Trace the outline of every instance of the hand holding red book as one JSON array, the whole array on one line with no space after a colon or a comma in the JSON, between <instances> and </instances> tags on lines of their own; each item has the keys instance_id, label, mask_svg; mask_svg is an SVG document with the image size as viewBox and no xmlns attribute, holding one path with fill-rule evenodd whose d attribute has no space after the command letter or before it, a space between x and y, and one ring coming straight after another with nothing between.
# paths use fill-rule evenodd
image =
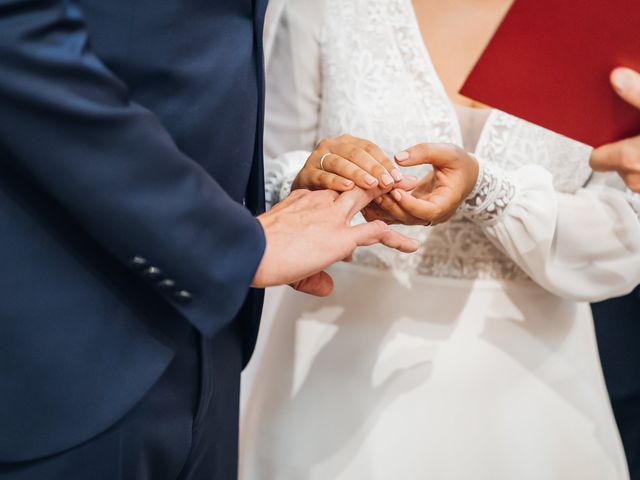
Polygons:
<instances>
[{"instance_id":1,"label":"hand holding red book","mask_svg":"<svg viewBox=\"0 0 640 480\"><path fill-rule=\"evenodd\" d=\"M596 171L617 171L631 190L640 193L640 135L605 145L593 151L590 162L592 168ZM611 82L620 97L640 111L640 73L624 68L618 68L611 74Z\"/></svg>"},{"instance_id":2,"label":"hand holding red book","mask_svg":"<svg viewBox=\"0 0 640 480\"><path fill-rule=\"evenodd\" d=\"M617 96L608 79L611 71L620 66L640 70L640 2L634 0L516 0L508 14L462 88L461 94L590 145L597 146L640 134L640 112Z\"/></svg>"}]
</instances>

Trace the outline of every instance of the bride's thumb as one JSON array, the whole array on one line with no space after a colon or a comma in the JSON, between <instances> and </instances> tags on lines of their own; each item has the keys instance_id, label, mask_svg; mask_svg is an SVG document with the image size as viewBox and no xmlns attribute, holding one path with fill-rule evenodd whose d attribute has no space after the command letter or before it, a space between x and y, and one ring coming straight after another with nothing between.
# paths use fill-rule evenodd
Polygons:
<instances>
[{"instance_id":1,"label":"bride's thumb","mask_svg":"<svg viewBox=\"0 0 640 480\"><path fill-rule=\"evenodd\" d=\"M395 159L400 166L406 167L418 165L429 164L436 166L445 166L457 158L459 154L458 149L455 145L438 143L422 143L414 146L396 154Z\"/></svg>"}]
</instances>

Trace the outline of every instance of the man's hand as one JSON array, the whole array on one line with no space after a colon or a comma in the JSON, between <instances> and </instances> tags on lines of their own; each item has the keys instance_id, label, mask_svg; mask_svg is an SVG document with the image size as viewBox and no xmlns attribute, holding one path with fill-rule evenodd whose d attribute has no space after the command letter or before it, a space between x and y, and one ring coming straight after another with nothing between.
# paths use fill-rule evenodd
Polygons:
<instances>
[{"instance_id":1,"label":"man's hand","mask_svg":"<svg viewBox=\"0 0 640 480\"><path fill-rule=\"evenodd\" d=\"M383 192L378 189L366 190L356 188L341 194L327 190L312 192L304 190L296 190L286 199L258 218L264 228L267 244L265 253L254 279L253 286L262 288L275 285L290 284L298 290L320 296L330 295L333 287L332 279L323 269L350 256L357 247L380 243L407 253L417 251L418 242L393 231L384 222L378 221L351 227L350 223L355 214Z\"/></svg>"},{"instance_id":2,"label":"man's hand","mask_svg":"<svg viewBox=\"0 0 640 480\"><path fill-rule=\"evenodd\" d=\"M640 193L640 136L631 138L601 147L593 151L590 162L594 171L617 171L631 190ZM618 68L612 72L611 81L616 91L623 99L636 108L640 109L640 74L627 68Z\"/></svg>"},{"instance_id":3,"label":"man's hand","mask_svg":"<svg viewBox=\"0 0 640 480\"><path fill-rule=\"evenodd\" d=\"M415 189L411 193L399 188L394 189L391 194L380 197L362 212L368 220L380 220L389 223L401 223L409 225L432 225L445 222L454 215L460 205L472 191L477 180L479 169L477 159L460 148L447 144L420 144L396 155L396 161L403 166L431 164L434 170L420 181Z\"/></svg>"}]
</instances>

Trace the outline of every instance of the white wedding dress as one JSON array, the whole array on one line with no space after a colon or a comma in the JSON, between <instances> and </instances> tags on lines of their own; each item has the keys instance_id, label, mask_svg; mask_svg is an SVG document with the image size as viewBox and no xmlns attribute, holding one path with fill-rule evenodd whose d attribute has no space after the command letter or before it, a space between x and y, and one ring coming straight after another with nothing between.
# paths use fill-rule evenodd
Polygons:
<instances>
[{"instance_id":1,"label":"white wedding dress","mask_svg":"<svg viewBox=\"0 0 640 480\"><path fill-rule=\"evenodd\" d=\"M640 226L632 197L614 186L616 176L593 176L588 166L589 148L501 112L476 113L454 108L437 76L422 39L410 0L288 0L271 31L274 46L268 62L267 147L267 189L270 201L277 203L319 138L348 133L375 141L390 155L419 142L449 142L471 148L480 125L475 153L483 165L478 185L455 219L437 227L397 227L422 241L420 252L409 256L377 246L358 250L352 263L331 268L336 284L334 296L322 300L289 291L271 297L257 355L245 393L242 432L241 478L245 480L627 480L627 468L602 377L588 302L624 294L640 282ZM427 168L417 167L411 173L424 174Z\"/></svg>"}]
</instances>

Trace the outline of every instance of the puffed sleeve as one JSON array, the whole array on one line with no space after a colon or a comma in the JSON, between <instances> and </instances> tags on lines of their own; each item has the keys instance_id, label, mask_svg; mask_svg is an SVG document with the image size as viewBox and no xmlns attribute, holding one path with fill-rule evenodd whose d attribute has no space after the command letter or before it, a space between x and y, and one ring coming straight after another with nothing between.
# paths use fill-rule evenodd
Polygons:
<instances>
[{"instance_id":1,"label":"puffed sleeve","mask_svg":"<svg viewBox=\"0 0 640 480\"><path fill-rule=\"evenodd\" d=\"M265 175L267 203L273 205L288 195L292 181L303 166L317 142L321 93L320 42L324 3L320 0L291 0L271 11L271 25L267 25L267 90L265 136Z\"/></svg>"},{"instance_id":2,"label":"puffed sleeve","mask_svg":"<svg viewBox=\"0 0 640 480\"><path fill-rule=\"evenodd\" d=\"M550 292L572 300L592 302L626 294L640 283L640 224L635 199L621 188L616 188L614 174L594 175L588 184L574 193L562 193L555 190L551 173L537 165L529 165L508 173L496 166L481 161L481 172L475 189L462 207L463 214L482 227L488 237L535 281Z\"/></svg>"}]
</instances>

